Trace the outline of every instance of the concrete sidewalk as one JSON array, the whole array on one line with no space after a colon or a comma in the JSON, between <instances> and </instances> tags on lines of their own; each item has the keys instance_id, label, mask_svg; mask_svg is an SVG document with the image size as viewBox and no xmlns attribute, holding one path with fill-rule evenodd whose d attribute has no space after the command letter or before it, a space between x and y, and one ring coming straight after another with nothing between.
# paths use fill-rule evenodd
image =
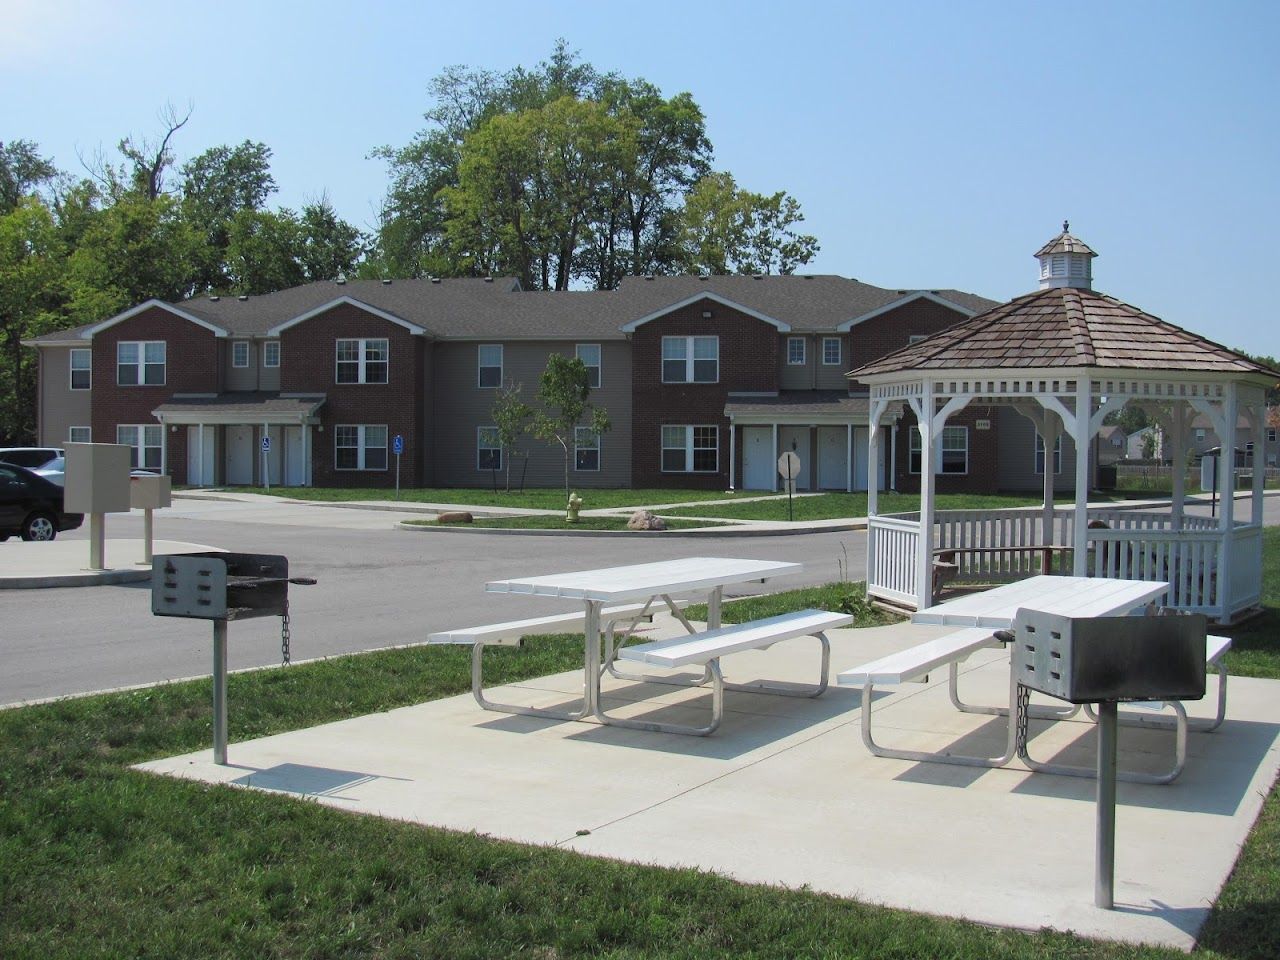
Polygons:
<instances>
[{"instance_id":1,"label":"concrete sidewalk","mask_svg":"<svg viewBox=\"0 0 1280 960\"><path fill-rule=\"evenodd\" d=\"M0 544L0 589L89 586L150 581L151 566L144 563L145 540L116 538L106 540L104 551L104 570L89 570L89 541L84 539L61 539L48 542L25 542L14 540ZM221 548L181 541L154 540L153 554L184 553L217 550Z\"/></svg>"},{"instance_id":2,"label":"concrete sidewalk","mask_svg":"<svg viewBox=\"0 0 1280 960\"><path fill-rule=\"evenodd\" d=\"M1096 937L1190 949L1280 768L1280 681L1231 678L1228 720L1217 733L1191 733L1186 773L1172 786L1119 785L1115 911L1093 907L1094 783L1011 768L988 770L874 758L859 738L860 691L834 688L817 701L729 692L723 728L706 739L488 713L461 696L238 744L233 713L229 767L215 766L209 750L140 765L154 773L289 793L340 808L636 862L707 869L747 882L799 887L907 909L1032 930L1048 927ZM956 711L950 704L943 670L931 682L877 695L877 737L895 746L1000 754L1005 721ZM609 681L604 694L611 711L677 722L706 722L707 691ZM817 668L816 645L800 640L726 659L725 673L738 682L760 677L810 683ZM833 672L922 641L948 629L905 625L833 632ZM1089 763L1093 724L1074 721L1033 723L1035 756L1067 763ZM995 704L1007 698L1007 655L992 649L966 663L961 683L966 700ZM492 691L496 700L567 706L582 694L577 670ZM1169 763L1171 732L1122 728L1121 766L1154 771ZM669 618L660 618L651 635L675 632ZM1207 715L1213 704L1189 704L1192 714Z\"/></svg>"}]
</instances>

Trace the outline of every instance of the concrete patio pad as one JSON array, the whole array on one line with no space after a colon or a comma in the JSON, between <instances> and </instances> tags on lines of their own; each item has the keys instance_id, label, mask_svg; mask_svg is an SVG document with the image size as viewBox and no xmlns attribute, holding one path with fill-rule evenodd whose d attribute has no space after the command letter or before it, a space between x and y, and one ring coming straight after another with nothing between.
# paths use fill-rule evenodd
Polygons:
<instances>
[{"instance_id":1,"label":"concrete patio pad","mask_svg":"<svg viewBox=\"0 0 1280 960\"><path fill-rule=\"evenodd\" d=\"M987 770L874 758L858 736L860 692L834 688L817 700L728 693L723 728L707 739L489 713L465 695L238 744L233 712L228 767L213 765L210 750L140 765L144 771L298 794L343 809L643 863L704 868L748 882L799 887L912 910L1028 929L1047 927L1110 939L1191 947L1280 768L1280 681L1231 678L1227 721L1217 733L1191 733L1186 773L1171 786L1119 785L1115 912L1093 908L1094 782L1011 769ZM949 703L944 672L876 698L876 737L887 744L998 755L1003 748L1003 719L956 712ZM709 694L661 685L609 681L605 691L608 710L680 722L706 722ZM725 660L727 678L812 682L817 668L816 643L800 640ZM902 626L833 632L833 672L946 632L948 628ZM1033 723L1033 756L1089 765L1093 724L1079 720ZM1007 655L992 649L972 658L963 670L962 691L970 701L997 704L1007 695ZM581 673L565 673L495 690L494 698L540 705L568 704L581 694ZM1121 728L1121 767L1158 771L1173 753L1171 732ZM1212 712L1213 679L1209 699L1189 707L1193 716Z\"/></svg>"}]
</instances>

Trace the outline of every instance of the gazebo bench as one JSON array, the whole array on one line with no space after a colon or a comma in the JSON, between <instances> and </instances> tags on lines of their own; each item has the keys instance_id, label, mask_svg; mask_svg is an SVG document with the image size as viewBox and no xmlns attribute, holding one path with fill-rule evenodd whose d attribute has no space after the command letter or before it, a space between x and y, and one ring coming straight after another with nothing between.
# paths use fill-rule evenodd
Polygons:
<instances>
[{"instance_id":1,"label":"gazebo bench","mask_svg":"<svg viewBox=\"0 0 1280 960\"><path fill-rule=\"evenodd\" d=\"M700 727L606 716L601 707L600 718L613 725L649 731L704 736L713 733L722 723L724 691L730 690L812 698L821 695L827 689L830 647L825 630L852 625L853 617L848 614L809 609L673 638L620 647L612 654L619 659L670 669L696 665L704 667L712 680L712 718L710 724ZM778 642L805 636L815 637L821 645L820 681L814 686L788 686L764 682L738 684L725 682L720 666L720 657L747 650L763 650ZM630 678L643 681L666 679L640 676Z\"/></svg>"},{"instance_id":2,"label":"gazebo bench","mask_svg":"<svg viewBox=\"0 0 1280 960\"><path fill-rule=\"evenodd\" d=\"M963 554L990 555L1037 553L1041 554L1041 573L1050 573L1052 569L1052 554L1057 553L1068 553L1074 551L1072 546L1032 544L1027 545L974 546L970 547L945 547L935 548L933 552L933 595L938 595L945 584L957 576L960 568L959 556Z\"/></svg>"}]
</instances>

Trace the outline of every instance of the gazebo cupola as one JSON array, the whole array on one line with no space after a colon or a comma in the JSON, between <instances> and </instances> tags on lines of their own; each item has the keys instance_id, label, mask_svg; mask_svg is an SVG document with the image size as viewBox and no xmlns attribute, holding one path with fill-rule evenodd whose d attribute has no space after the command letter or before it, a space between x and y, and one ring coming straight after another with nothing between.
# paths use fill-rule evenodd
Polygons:
<instances>
[{"instance_id":1,"label":"gazebo cupola","mask_svg":"<svg viewBox=\"0 0 1280 960\"><path fill-rule=\"evenodd\" d=\"M1039 249L1035 255L1040 263L1040 288L1066 287L1092 289L1091 259L1098 255L1093 250L1069 232L1069 222L1064 220L1062 232Z\"/></svg>"}]
</instances>

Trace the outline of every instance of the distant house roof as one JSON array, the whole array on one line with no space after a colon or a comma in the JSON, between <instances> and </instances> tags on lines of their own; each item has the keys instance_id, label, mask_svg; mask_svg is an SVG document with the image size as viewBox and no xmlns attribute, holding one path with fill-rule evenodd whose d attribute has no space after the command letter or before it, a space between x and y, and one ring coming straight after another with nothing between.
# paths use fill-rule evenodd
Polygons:
<instances>
[{"instance_id":1,"label":"distant house roof","mask_svg":"<svg viewBox=\"0 0 1280 960\"><path fill-rule=\"evenodd\" d=\"M1118 436L1122 443L1128 436L1121 427L1117 425L1104 425L1099 430L1098 435L1103 441L1111 442Z\"/></svg>"},{"instance_id":2,"label":"distant house roof","mask_svg":"<svg viewBox=\"0 0 1280 960\"><path fill-rule=\"evenodd\" d=\"M1104 368L1262 374L1280 379L1280 371L1271 370L1242 355L1106 295L1087 289L1061 287L1044 289L1014 299L848 373L851 380L911 370L1030 368Z\"/></svg>"}]
</instances>

